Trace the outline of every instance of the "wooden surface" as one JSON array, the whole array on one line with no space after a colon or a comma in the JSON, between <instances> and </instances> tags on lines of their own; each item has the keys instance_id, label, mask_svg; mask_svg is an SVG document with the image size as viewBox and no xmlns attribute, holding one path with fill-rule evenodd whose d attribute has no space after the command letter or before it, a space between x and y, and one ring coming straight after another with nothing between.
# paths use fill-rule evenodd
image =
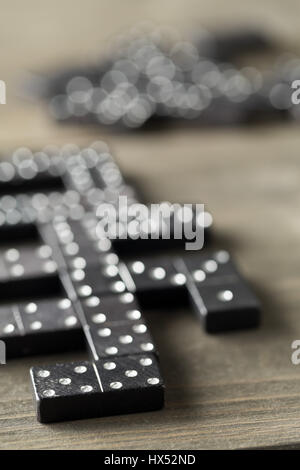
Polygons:
<instances>
[{"instance_id":1,"label":"wooden surface","mask_svg":"<svg viewBox=\"0 0 300 470\"><path fill-rule=\"evenodd\" d=\"M299 127L295 125L272 125L246 129L174 130L158 133L120 135L97 129L78 129L74 127L59 127L52 122L39 104L25 102L15 96L16 86L24 70L40 70L80 59L88 61L102 50L106 38L138 20L150 19L165 22L186 30L189 26L230 24L234 17L239 24L258 21L282 41L297 48L300 44L298 26L300 9L297 0L257 0L250 2L208 0L204 1L154 0L150 2L113 0L57 1L50 2L2 0L0 8L0 78L7 80L8 104L0 107L0 142L4 150L23 145L38 147L48 143L87 142L103 137L111 144L125 172L139 179L149 200L169 199L175 202L205 202L214 215L217 243L232 251L247 277L252 281L263 303L263 325L257 330L210 336L204 334L199 324L190 311L152 312L148 314L159 350L167 387L166 406L164 411L50 425L38 425L34 415L28 372L30 366L51 361L79 357L74 355L16 360L0 368L0 449L108 449L178 449L290 447L300 447L300 368L291 364L291 341L300 338L300 268L299 254L300 234L299 204L300 200L299 151L300 138Z\"/></svg>"}]
</instances>

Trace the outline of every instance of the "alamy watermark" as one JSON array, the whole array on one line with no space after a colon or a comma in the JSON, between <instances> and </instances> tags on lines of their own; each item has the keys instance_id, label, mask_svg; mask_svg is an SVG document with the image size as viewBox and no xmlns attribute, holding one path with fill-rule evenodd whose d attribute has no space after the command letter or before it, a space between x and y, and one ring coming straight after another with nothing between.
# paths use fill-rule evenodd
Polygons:
<instances>
[{"instance_id":1,"label":"alamy watermark","mask_svg":"<svg viewBox=\"0 0 300 470\"><path fill-rule=\"evenodd\" d=\"M0 80L0 104L6 104L6 83L2 80Z\"/></svg>"},{"instance_id":2,"label":"alamy watermark","mask_svg":"<svg viewBox=\"0 0 300 470\"><path fill-rule=\"evenodd\" d=\"M166 239L185 240L185 250L198 250L202 248L204 243L204 230L211 224L211 215L205 212L203 204L173 204L165 202L158 204L151 204L148 206L139 203L129 204L127 196L120 196L116 204L104 203L99 205L97 209L97 215L98 221L96 229L97 237L101 239L130 239L134 240L141 239Z\"/></svg>"},{"instance_id":3,"label":"alamy watermark","mask_svg":"<svg viewBox=\"0 0 300 470\"><path fill-rule=\"evenodd\" d=\"M299 365L300 363L300 340L294 340L291 344L291 349L293 349L294 350L291 355L291 361L293 365Z\"/></svg>"},{"instance_id":4,"label":"alamy watermark","mask_svg":"<svg viewBox=\"0 0 300 470\"><path fill-rule=\"evenodd\" d=\"M294 91L292 94L291 99L293 104L296 105L300 104L300 80L294 80L291 86Z\"/></svg>"},{"instance_id":5,"label":"alamy watermark","mask_svg":"<svg viewBox=\"0 0 300 470\"><path fill-rule=\"evenodd\" d=\"M2 365L6 364L6 347L5 342L0 340L0 365Z\"/></svg>"}]
</instances>

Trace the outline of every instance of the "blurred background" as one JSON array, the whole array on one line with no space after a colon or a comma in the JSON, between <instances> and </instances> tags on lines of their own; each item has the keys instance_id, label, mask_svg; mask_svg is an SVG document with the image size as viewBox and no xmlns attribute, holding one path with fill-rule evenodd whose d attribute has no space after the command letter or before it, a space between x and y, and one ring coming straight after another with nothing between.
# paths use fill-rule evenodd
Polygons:
<instances>
[{"instance_id":1,"label":"blurred background","mask_svg":"<svg viewBox=\"0 0 300 470\"><path fill-rule=\"evenodd\" d=\"M59 140L62 133L67 137L69 129L61 129L53 125L40 105L25 103L16 97L17 90L26 72L54 72L60 68L80 64L91 64L106 53L111 41L117 34L122 33L144 21L152 21L156 24L174 27L184 38L206 27L212 31L225 30L229 31L253 27L272 39L280 48L281 52L296 52L299 47L298 34L299 3L294 0L284 2L275 0L253 1L249 3L230 0L226 3L218 1L174 0L143 2L136 0L126 2L119 0L55 1L47 3L36 0L29 0L24 5L16 0L2 0L0 21L1 55L1 79L7 82L7 106L0 107L0 118L1 122L0 137L3 144L23 144L30 139ZM269 60L267 56L260 59L261 64Z\"/></svg>"},{"instance_id":2,"label":"blurred background","mask_svg":"<svg viewBox=\"0 0 300 470\"><path fill-rule=\"evenodd\" d=\"M23 81L29 73L48 74L76 65L93 64L106 55L114 37L145 21L174 28L185 38L205 28L213 32L224 31L229 33L248 28L258 30L273 42L276 49L244 58L244 65L256 65L263 68L274 62L282 54L300 52L299 18L300 6L296 0L255 0L251 2L207 0L171 0L144 2L137 0L126 2L119 0L65 0L46 2L32 0L22 3L17 0L1 0L0 29L1 52L0 77L7 84L7 105L0 105L0 141L3 152L22 145L39 149L47 144L88 143L96 139L103 139L109 143L125 171L138 180L150 201L169 200L181 202L204 202L214 213L217 226L233 240L238 233L241 241L246 234L249 239L249 211L255 211L256 225L252 249L257 252L258 236L265 233L265 218L273 219L275 229L269 227L273 238L276 232L278 217L299 230L293 212L298 203L298 197L293 192L293 199L287 209L285 190L298 187L299 180L297 170L300 138L298 122L267 122L262 125L200 128L196 126L168 129L162 132L114 132L102 126L80 126L72 124L61 125L51 118L45 101L23 99L22 92ZM251 243L247 240L247 254L251 254ZM231 202L235 200L239 201L234 210ZM237 252L246 248L236 247Z\"/></svg>"}]
</instances>

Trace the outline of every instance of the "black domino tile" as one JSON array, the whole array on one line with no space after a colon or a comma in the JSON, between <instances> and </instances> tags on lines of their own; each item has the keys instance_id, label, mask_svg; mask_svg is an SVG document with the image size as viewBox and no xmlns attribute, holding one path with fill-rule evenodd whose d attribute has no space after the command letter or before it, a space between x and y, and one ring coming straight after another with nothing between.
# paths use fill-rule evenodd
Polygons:
<instances>
[{"instance_id":1,"label":"black domino tile","mask_svg":"<svg viewBox=\"0 0 300 470\"><path fill-rule=\"evenodd\" d=\"M174 267L172 258L162 257L154 257L152 258L138 258L126 263L129 272L135 287L135 295L143 308L166 307L187 303L186 277Z\"/></svg>"},{"instance_id":2,"label":"black domino tile","mask_svg":"<svg viewBox=\"0 0 300 470\"><path fill-rule=\"evenodd\" d=\"M56 264L52 258L52 250L49 246L43 245L25 244L17 249L18 247L7 250L5 260L7 268L11 276L17 277L19 271L13 269L17 266L23 266L23 271L20 275L20 277L37 277L50 274L56 274L57 268ZM16 254L19 252L17 259L11 259L9 253Z\"/></svg>"},{"instance_id":3,"label":"black domino tile","mask_svg":"<svg viewBox=\"0 0 300 470\"><path fill-rule=\"evenodd\" d=\"M99 265L99 266L88 267L85 269L77 269L70 271L69 275L74 288L78 296L82 298L88 297L93 295L98 296L125 292L126 287L120 276L116 265L111 265L103 266Z\"/></svg>"},{"instance_id":4,"label":"black domino tile","mask_svg":"<svg viewBox=\"0 0 300 470\"><path fill-rule=\"evenodd\" d=\"M36 239L38 237L38 233L37 229L36 224L26 220L16 221L14 224L10 219L10 224L8 221L8 215L1 212L3 218L2 222L0 226L0 240L1 244L14 243L18 243L22 242L22 243L26 240L32 239Z\"/></svg>"},{"instance_id":5,"label":"black domino tile","mask_svg":"<svg viewBox=\"0 0 300 470\"><path fill-rule=\"evenodd\" d=\"M21 278L5 280L0 282L0 297L1 301L8 301L15 300L18 298L26 298L34 296L38 296L43 297L56 293L60 288L60 282L58 276L51 275L47 275L40 278L31 277L25 278Z\"/></svg>"},{"instance_id":6,"label":"black domino tile","mask_svg":"<svg viewBox=\"0 0 300 470\"><path fill-rule=\"evenodd\" d=\"M69 221L63 220L65 221L58 222L54 224L54 229L61 244L67 243L73 241L83 245L88 243L89 239L93 239L89 232L85 230L81 222L77 221L67 220Z\"/></svg>"},{"instance_id":7,"label":"black domino tile","mask_svg":"<svg viewBox=\"0 0 300 470\"><path fill-rule=\"evenodd\" d=\"M255 327L259 325L260 320L261 306L254 292L241 275L227 252L223 251L219 251L214 254L191 256L176 260L174 264L186 274L187 282L187 289L196 313L202 322L206 331L211 333Z\"/></svg>"},{"instance_id":8,"label":"black domino tile","mask_svg":"<svg viewBox=\"0 0 300 470\"><path fill-rule=\"evenodd\" d=\"M108 326L111 324L116 324L127 322L131 322L133 323L142 319L142 315L140 307L136 299L132 293L127 292L119 295L98 297L96 296L89 297L81 300L81 307L89 324L103 325Z\"/></svg>"},{"instance_id":9,"label":"black domino tile","mask_svg":"<svg viewBox=\"0 0 300 470\"><path fill-rule=\"evenodd\" d=\"M0 194L7 195L7 194L14 195L20 193L32 193L36 192L39 193L51 190L61 190L64 188L62 179L59 175L55 175L48 171L41 171L38 173L32 173L32 177L28 177L30 172L27 172L27 177L22 177L22 169L21 172L17 173L13 179L8 181L1 181L0 190ZM18 172L18 165L16 169ZM37 159L34 161L37 162Z\"/></svg>"},{"instance_id":10,"label":"black domino tile","mask_svg":"<svg viewBox=\"0 0 300 470\"><path fill-rule=\"evenodd\" d=\"M100 244L104 248L109 245L110 247L110 241L105 242L98 242L90 243L84 246L79 245L75 242L61 247L62 255L64 259L66 266L68 270L80 269L84 269L89 266L90 267L108 264L117 264L119 260L117 254L110 250L106 249L105 250L101 249Z\"/></svg>"},{"instance_id":11,"label":"black domino tile","mask_svg":"<svg viewBox=\"0 0 300 470\"><path fill-rule=\"evenodd\" d=\"M45 300L37 300L19 304L17 308L24 328L24 335L22 339L23 345L23 355L40 354L48 354L52 353L70 351L84 348L84 336L80 320L74 307L68 298L60 297L56 297Z\"/></svg>"},{"instance_id":12,"label":"black domino tile","mask_svg":"<svg viewBox=\"0 0 300 470\"><path fill-rule=\"evenodd\" d=\"M215 252L202 252L194 254L187 254L182 257L186 269L190 274L195 282L201 284L212 284L221 282L222 279L234 282L241 276L229 253L223 249Z\"/></svg>"},{"instance_id":13,"label":"black domino tile","mask_svg":"<svg viewBox=\"0 0 300 470\"><path fill-rule=\"evenodd\" d=\"M56 224L53 229L49 227L49 234L54 229L57 238L61 256L64 259L64 263L68 269L74 269L77 267L90 266L109 263L117 258L117 255L111 251L112 244L110 240L106 239L102 240L97 238L95 230L90 229L90 230L85 229L80 222L68 221L69 222L63 221Z\"/></svg>"},{"instance_id":14,"label":"black domino tile","mask_svg":"<svg viewBox=\"0 0 300 470\"><path fill-rule=\"evenodd\" d=\"M57 269L65 266L64 260L60 252L58 239L52 223L39 223L36 225L39 237L46 246L49 246L52 252L52 258L57 265Z\"/></svg>"},{"instance_id":15,"label":"black domino tile","mask_svg":"<svg viewBox=\"0 0 300 470\"><path fill-rule=\"evenodd\" d=\"M80 259L84 259L84 266L91 263L91 260L97 261L95 250L94 251L90 240L85 240L80 246L76 240L75 242L72 232L69 239L65 238L63 242L58 236L55 226L51 223L39 224L39 231L42 238L45 242L53 248L53 257L60 268L76 268L76 260L74 265L74 260ZM66 222L60 222L67 226L67 232L69 224Z\"/></svg>"},{"instance_id":16,"label":"black domino tile","mask_svg":"<svg viewBox=\"0 0 300 470\"><path fill-rule=\"evenodd\" d=\"M25 243L23 244L16 244L9 246L2 247L0 254L0 264L4 269L0 281L0 298L5 300L7 299L25 296L50 295L59 288L59 279L57 273L57 267L55 262L52 258L52 253L51 248L45 245L32 243Z\"/></svg>"},{"instance_id":17,"label":"black domino tile","mask_svg":"<svg viewBox=\"0 0 300 470\"><path fill-rule=\"evenodd\" d=\"M146 353L148 354L133 355L118 357L113 357L109 359L102 359L96 362L104 393L104 415L113 415L127 413L151 411L161 409L164 405L164 385L159 368L157 359L154 354Z\"/></svg>"},{"instance_id":18,"label":"black domino tile","mask_svg":"<svg viewBox=\"0 0 300 470\"><path fill-rule=\"evenodd\" d=\"M94 186L94 183L88 168L78 165L77 169L75 164L74 168L67 167L65 174L64 172L63 178L65 185L69 188L77 191L83 195Z\"/></svg>"},{"instance_id":19,"label":"black domino tile","mask_svg":"<svg viewBox=\"0 0 300 470\"><path fill-rule=\"evenodd\" d=\"M8 359L22 356L70 351L84 348L85 340L82 328L76 312L68 299L60 297L45 300L35 299L30 301L18 304L9 304L0 308L0 339L4 341L6 345Z\"/></svg>"},{"instance_id":20,"label":"black domino tile","mask_svg":"<svg viewBox=\"0 0 300 470\"><path fill-rule=\"evenodd\" d=\"M260 320L260 312L261 306L256 296L250 287L241 280L234 283L223 283L219 285L207 285L196 291L191 291L191 295L196 311L203 323L207 332L216 332L239 329L258 327Z\"/></svg>"},{"instance_id":21,"label":"black domino tile","mask_svg":"<svg viewBox=\"0 0 300 470\"><path fill-rule=\"evenodd\" d=\"M82 362L35 367L31 369L31 380L34 392L34 399L37 417L40 422L45 423L113 415L157 410L164 406L164 386L155 355L146 354L122 357L113 357L108 360L101 360L96 363Z\"/></svg>"},{"instance_id":22,"label":"black domino tile","mask_svg":"<svg viewBox=\"0 0 300 470\"><path fill-rule=\"evenodd\" d=\"M88 325L92 344L92 353L94 352L95 359L99 358L115 356L120 356L143 353L144 352L157 352L151 335L147 326L143 320L132 321L128 321L120 323L100 324L96 322L92 318Z\"/></svg>"},{"instance_id":23,"label":"black domino tile","mask_svg":"<svg viewBox=\"0 0 300 470\"><path fill-rule=\"evenodd\" d=\"M78 419L85 419L100 416L102 415L101 400L103 393L101 389L93 363L85 362L58 364L47 366L31 368L31 379L34 391L34 400L37 414L37 418L40 422L45 423Z\"/></svg>"},{"instance_id":24,"label":"black domino tile","mask_svg":"<svg viewBox=\"0 0 300 470\"><path fill-rule=\"evenodd\" d=\"M182 208L174 208L169 214L159 221L159 227L154 219L151 219L151 214L141 222L139 219L129 221L127 226L119 219L117 223L118 231L121 235L112 240L114 249L122 256L128 256L129 252L133 254L144 254L149 250L165 250L177 248L184 248L187 243L194 244L198 239L198 249L202 248L204 242L204 238L208 239L211 215L205 211L201 219L195 207L190 208L190 222L184 220L183 216L184 212ZM133 238L130 234L131 228L135 222L137 233ZM150 209L147 205L143 205L145 211Z\"/></svg>"}]
</instances>

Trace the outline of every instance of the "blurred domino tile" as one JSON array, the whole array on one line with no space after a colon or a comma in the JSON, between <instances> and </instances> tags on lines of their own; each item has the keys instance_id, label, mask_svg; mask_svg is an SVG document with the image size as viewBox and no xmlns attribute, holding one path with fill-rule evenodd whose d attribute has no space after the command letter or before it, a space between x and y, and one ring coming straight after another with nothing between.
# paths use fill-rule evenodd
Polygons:
<instances>
[{"instance_id":1,"label":"blurred domino tile","mask_svg":"<svg viewBox=\"0 0 300 470\"><path fill-rule=\"evenodd\" d=\"M259 31L233 31L213 34L200 29L190 38L181 38L177 32L167 28L154 27L150 28L137 27L125 34L120 34L109 45L109 49L104 60L96 65L59 70L47 79L35 76L27 85L27 92L47 100L50 114L59 121L75 121L81 123L97 123L101 125L129 129L137 129L150 123L161 124L171 121L195 121L199 126L216 125L228 125L279 119L299 119L298 107L293 105L291 98L291 82L297 79L300 61L298 57L279 57L271 69L263 73L251 65L239 69L237 59L250 52L261 53L276 48L271 40Z\"/></svg>"}]
</instances>

